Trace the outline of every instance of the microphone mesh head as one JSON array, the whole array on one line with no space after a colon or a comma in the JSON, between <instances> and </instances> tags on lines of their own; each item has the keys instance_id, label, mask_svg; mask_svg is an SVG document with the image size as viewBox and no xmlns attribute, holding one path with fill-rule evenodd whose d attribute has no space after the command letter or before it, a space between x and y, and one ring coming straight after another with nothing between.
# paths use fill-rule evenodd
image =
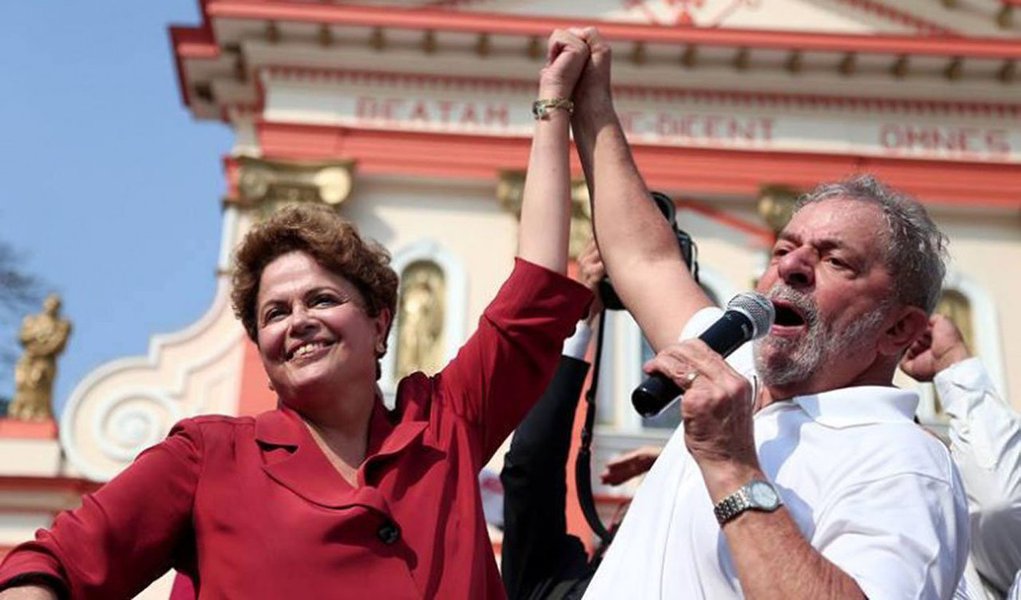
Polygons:
<instances>
[{"instance_id":1,"label":"microphone mesh head","mask_svg":"<svg viewBox=\"0 0 1021 600\"><path fill-rule=\"evenodd\" d=\"M766 334L771 327L775 319L775 309L771 301L763 295L755 292L744 292L733 297L727 305L727 309L741 312L747 316L752 323L753 329L752 339L756 339Z\"/></svg>"}]
</instances>

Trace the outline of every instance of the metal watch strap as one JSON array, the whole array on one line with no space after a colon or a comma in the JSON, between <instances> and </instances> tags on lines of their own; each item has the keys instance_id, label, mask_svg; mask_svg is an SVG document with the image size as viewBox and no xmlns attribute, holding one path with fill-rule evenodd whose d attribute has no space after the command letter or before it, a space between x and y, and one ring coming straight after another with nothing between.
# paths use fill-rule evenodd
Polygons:
<instances>
[{"instance_id":1,"label":"metal watch strap","mask_svg":"<svg viewBox=\"0 0 1021 600\"><path fill-rule=\"evenodd\" d=\"M714 513L721 526L746 511L751 509L771 512L776 510L783 505L782 498L773 484L767 481L759 479L753 479L745 484L735 492L721 500L714 508Z\"/></svg>"},{"instance_id":2,"label":"metal watch strap","mask_svg":"<svg viewBox=\"0 0 1021 600\"><path fill-rule=\"evenodd\" d=\"M751 508L743 487L734 493L726 497L717 504L714 508L714 513L720 525L724 524L743 512Z\"/></svg>"}]
</instances>

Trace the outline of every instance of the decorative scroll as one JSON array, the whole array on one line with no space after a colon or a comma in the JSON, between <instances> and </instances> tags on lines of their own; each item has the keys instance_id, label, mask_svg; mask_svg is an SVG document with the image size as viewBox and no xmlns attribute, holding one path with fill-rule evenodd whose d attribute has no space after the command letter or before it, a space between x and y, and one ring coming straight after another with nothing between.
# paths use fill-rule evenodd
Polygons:
<instances>
[{"instance_id":1,"label":"decorative scroll","mask_svg":"<svg viewBox=\"0 0 1021 600\"><path fill-rule=\"evenodd\" d=\"M59 428L61 445L74 471L92 480L106 481L126 467L140 452L163 439L174 424L181 419L207 413L237 414L244 352L245 335L229 307L226 281L221 279L212 308L202 319L183 331L153 338L148 356L123 358L104 365L89 374L73 391L61 416Z\"/></svg>"},{"instance_id":2,"label":"decorative scroll","mask_svg":"<svg viewBox=\"0 0 1021 600\"><path fill-rule=\"evenodd\" d=\"M254 207L266 215L282 205L305 202L316 202L337 207L348 198L353 188L353 161L316 162L312 163L298 162L271 161L249 157L239 157L238 189L240 204L249 207Z\"/></svg>"}]
</instances>

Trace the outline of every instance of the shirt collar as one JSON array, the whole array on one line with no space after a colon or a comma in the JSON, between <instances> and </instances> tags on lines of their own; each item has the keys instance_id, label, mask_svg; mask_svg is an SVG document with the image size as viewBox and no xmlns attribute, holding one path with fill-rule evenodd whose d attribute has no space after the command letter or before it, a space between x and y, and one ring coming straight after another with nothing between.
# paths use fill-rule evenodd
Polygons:
<instances>
[{"instance_id":1,"label":"shirt collar","mask_svg":"<svg viewBox=\"0 0 1021 600\"><path fill-rule=\"evenodd\" d=\"M790 402L799 407L813 420L824 426L838 429L864 425L884 423L912 423L920 399L916 392L893 387L879 386L856 386L807 395L794 397Z\"/></svg>"},{"instance_id":2,"label":"shirt collar","mask_svg":"<svg viewBox=\"0 0 1021 600\"><path fill-rule=\"evenodd\" d=\"M255 438L265 450L272 451L272 447L287 448L286 452L265 460L263 470L274 480L309 501L327 507L339 507L355 505L367 506L384 514L390 514L386 500L375 487L378 477L367 474L381 463L395 460L411 448L419 447L424 451L417 454L422 457L433 446L424 434L429 423L414 420L393 422L393 415L387 411L379 394L370 417L367 457L357 472L358 486L354 488L344 482L315 442L301 418L293 409L282 404L276 409L256 416Z\"/></svg>"},{"instance_id":3,"label":"shirt collar","mask_svg":"<svg viewBox=\"0 0 1021 600\"><path fill-rule=\"evenodd\" d=\"M295 448L299 446L303 440L304 427L296 413L281 403L277 408L257 415L255 419L255 436L258 441L273 446L283 446Z\"/></svg>"},{"instance_id":4,"label":"shirt collar","mask_svg":"<svg viewBox=\"0 0 1021 600\"><path fill-rule=\"evenodd\" d=\"M258 441L273 446L297 447L306 441L310 441L304 424L296 411L282 402L278 402L277 408L257 415L255 436ZM393 429L383 401L381 392L377 386L375 396L375 401L370 418L370 430L367 454L372 454Z\"/></svg>"},{"instance_id":5,"label":"shirt collar","mask_svg":"<svg viewBox=\"0 0 1021 600\"><path fill-rule=\"evenodd\" d=\"M392 455L400 452L424 432L428 424L424 422L414 421L394 423L394 415L384 406L381 392L377 391L377 395L370 418L369 435L366 454L367 458L379 455ZM293 409L281 403L276 410L268 411L257 416L255 436L258 441L273 446L296 448L313 442L299 416Z\"/></svg>"}]
</instances>

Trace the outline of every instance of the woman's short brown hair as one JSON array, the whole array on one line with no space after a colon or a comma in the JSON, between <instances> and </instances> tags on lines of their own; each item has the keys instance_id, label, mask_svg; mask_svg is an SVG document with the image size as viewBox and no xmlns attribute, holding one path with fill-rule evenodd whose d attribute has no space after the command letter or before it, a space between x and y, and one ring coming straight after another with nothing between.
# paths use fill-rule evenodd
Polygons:
<instances>
[{"instance_id":1,"label":"woman's short brown hair","mask_svg":"<svg viewBox=\"0 0 1021 600\"><path fill-rule=\"evenodd\" d=\"M233 309L251 339L257 342L257 299L261 275L265 267L278 257L293 251L300 251L306 253L327 269L345 278L355 286L364 298L366 313L372 317L378 316L383 309L388 309L393 317L397 300L398 277L390 266L390 256L386 249L374 241L363 240L354 225L326 206L307 204L297 204L282 208L248 232L235 253L232 280L232 299Z\"/></svg>"}]
</instances>

